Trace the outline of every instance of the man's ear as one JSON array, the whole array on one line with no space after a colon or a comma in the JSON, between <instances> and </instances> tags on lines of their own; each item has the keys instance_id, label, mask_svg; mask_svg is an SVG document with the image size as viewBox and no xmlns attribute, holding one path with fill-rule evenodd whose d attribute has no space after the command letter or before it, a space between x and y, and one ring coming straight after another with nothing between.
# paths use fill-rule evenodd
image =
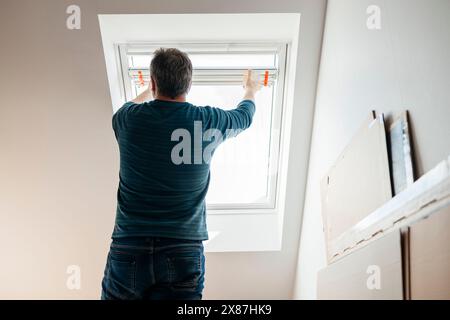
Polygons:
<instances>
[{"instance_id":1,"label":"man's ear","mask_svg":"<svg viewBox=\"0 0 450 320\"><path fill-rule=\"evenodd\" d=\"M156 90L156 83L153 77L151 75L150 80L150 89L153 95L154 96L155 96Z\"/></svg>"}]
</instances>

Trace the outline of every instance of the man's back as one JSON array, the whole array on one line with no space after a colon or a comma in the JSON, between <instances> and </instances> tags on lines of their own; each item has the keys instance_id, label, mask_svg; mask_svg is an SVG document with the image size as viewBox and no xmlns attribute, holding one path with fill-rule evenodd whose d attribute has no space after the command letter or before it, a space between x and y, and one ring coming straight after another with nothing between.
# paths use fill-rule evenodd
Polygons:
<instances>
[{"instance_id":1,"label":"man's back","mask_svg":"<svg viewBox=\"0 0 450 320\"><path fill-rule=\"evenodd\" d=\"M150 236L197 240L208 240L205 212L205 197L208 189L210 173L208 159L204 159L203 151L209 147L213 153L218 144L217 136L207 141L203 140L204 133L211 129L216 129L225 137L227 130L244 130L250 126L255 109L254 103L250 100L243 100L236 109L229 111L208 107L198 107L188 103L158 100L139 104L127 102L113 117L113 126L120 150L120 178L118 194L118 203L113 238L132 236ZM178 158L184 159L181 164ZM181 143L184 148L179 148ZM199 143L201 148L197 150Z\"/></svg>"}]
</instances>

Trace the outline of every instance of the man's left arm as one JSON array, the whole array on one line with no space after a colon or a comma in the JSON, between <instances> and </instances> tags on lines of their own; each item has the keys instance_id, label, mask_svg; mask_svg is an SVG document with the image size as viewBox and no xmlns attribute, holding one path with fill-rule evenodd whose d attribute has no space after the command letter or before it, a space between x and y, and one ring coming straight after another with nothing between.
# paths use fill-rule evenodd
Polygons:
<instances>
[{"instance_id":1,"label":"man's left arm","mask_svg":"<svg viewBox=\"0 0 450 320\"><path fill-rule=\"evenodd\" d=\"M117 130L123 126L125 122L124 116L125 118L127 117L126 112L124 114L125 108L127 108L135 104L139 104L150 101L154 98L153 97L151 91L148 87L145 91L140 94L135 98L127 102L121 107L115 113L112 118L112 125L117 137Z\"/></svg>"}]
</instances>

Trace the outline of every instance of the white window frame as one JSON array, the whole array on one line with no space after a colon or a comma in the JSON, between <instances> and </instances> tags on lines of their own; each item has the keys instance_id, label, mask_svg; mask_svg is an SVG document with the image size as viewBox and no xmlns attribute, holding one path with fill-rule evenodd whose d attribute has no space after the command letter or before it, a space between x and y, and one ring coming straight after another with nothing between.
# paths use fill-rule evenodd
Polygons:
<instances>
[{"instance_id":1,"label":"white window frame","mask_svg":"<svg viewBox=\"0 0 450 320\"><path fill-rule=\"evenodd\" d=\"M285 81L287 62L288 43L252 42L218 42L210 41L194 42L172 41L170 42L150 42L120 43L115 45L117 62L119 67L119 79L122 90L121 94L124 102L132 99L132 90L130 78L130 70L127 57L129 53L151 53L161 47L176 47L188 53L198 52L207 53L255 53L270 52L276 54L278 68L252 68L258 72L269 71L269 83L274 86L272 109L269 157L267 201L258 203L207 204L207 214L243 214L247 213L258 214L277 213L279 193L279 168L281 153L281 138L284 110ZM244 68L228 68L222 69L198 68L194 70L193 83L198 85L205 84L217 84L221 85L234 84L241 84ZM149 69L141 69L143 76L149 78Z\"/></svg>"}]
</instances>

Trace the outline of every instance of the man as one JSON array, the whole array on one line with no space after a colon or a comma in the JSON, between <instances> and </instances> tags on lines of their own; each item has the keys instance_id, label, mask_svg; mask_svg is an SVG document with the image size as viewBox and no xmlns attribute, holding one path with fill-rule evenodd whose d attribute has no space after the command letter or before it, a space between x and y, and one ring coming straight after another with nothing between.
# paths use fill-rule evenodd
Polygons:
<instances>
[{"instance_id":1,"label":"man","mask_svg":"<svg viewBox=\"0 0 450 320\"><path fill-rule=\"evenodd\" d=\"M118 201L115 225L102 283L102 299L201 299L204 285L205 261L202 241L208 239L205 208L205 197L209 186L210 171L208 155L202 152L214 142L211 154L221 141L230 135L230 130L244 130L250 126L255 110L255 94L260 88L258 81L253 80L250 69L244 82L244 98L234 110L227 111L209 106L199 107L186 102L186 96L190 88L192 79L192 65L188 55L176 49L161 49L155 52L150 68L151 80L148 89L133 100L124 104L113 116L112 123L120 151L120 178L117 196ZM213 134L209 141L191 141L199 127L203 138L205 132L214 130L222 135Z\"/></svg>"}]
</instances>

